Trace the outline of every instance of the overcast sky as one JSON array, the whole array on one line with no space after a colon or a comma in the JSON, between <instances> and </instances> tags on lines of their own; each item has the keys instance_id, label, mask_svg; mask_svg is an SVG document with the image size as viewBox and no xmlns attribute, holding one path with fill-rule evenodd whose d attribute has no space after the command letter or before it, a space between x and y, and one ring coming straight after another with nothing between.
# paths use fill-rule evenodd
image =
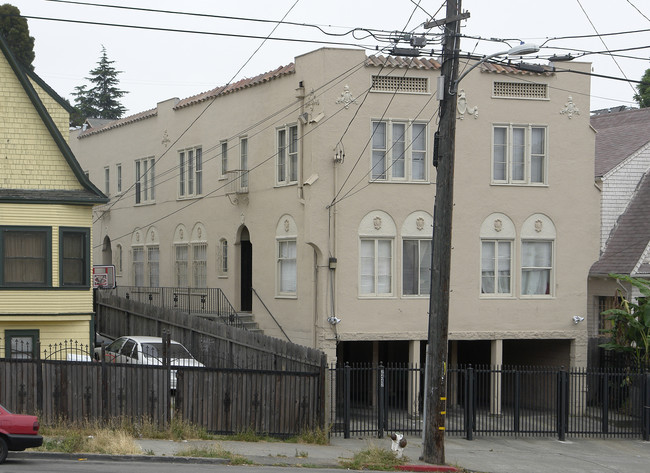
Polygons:
<instances>
[{"instance_id":1,"label":"overcast sky","mask_svg":"<svg viewBox=\"0 0 650 473\"><path fill-rule=\"evenodd\" d=\"M103 45L117 70L124 71L119 77L121 88L130 92L121 101L131 114L153 108L157 103L173 97L184 98L243 77L250 77L292 62L296 56L324 46L385 47L389 44L359 32L356 40L352 35L336 36L353 28L367 28L387 31L425 31L419 26L433 15L437 20L445 16L441 0L296 0L78 0L77 4L43 0L3 0L18 7L24 16L207 32L220 34L199 34L133 29L28 18L31 35L35 37L35 71L62 96L70 99L75 87L87 83L85 79L96 65ZM646 47L618 53L615 59L606 54L589 54L579 59L591 63L595 74L638 80L650 65L650 5L647 0L547 0L540 2L529 0L464 0L462 7L472 15L463 24L462 33L470 37L509 39L508 43L466 38L461 39L461 50L478 54L490 54L506 50L522 41L545 44L538 57L528 61L549 64L545 59L554 53L598 52ZM633 84L627 82L593 77L592 82L591 110L622 105L633 105ZM323 34L314 27L281 25L272 34L272 38L286 38L298 41L261 40L275 28L273 23L146 12L82 5L78 3L91 3L278 21L287 13L285 21L319 26L331 35ZM594 35L588 38L559 40L555 37ZM430 43L424 50L440 51L440 45ZM224 37L224 33L259 38ZM631 34L610 34L646 30Z\"/></svg>"}]
</instances>

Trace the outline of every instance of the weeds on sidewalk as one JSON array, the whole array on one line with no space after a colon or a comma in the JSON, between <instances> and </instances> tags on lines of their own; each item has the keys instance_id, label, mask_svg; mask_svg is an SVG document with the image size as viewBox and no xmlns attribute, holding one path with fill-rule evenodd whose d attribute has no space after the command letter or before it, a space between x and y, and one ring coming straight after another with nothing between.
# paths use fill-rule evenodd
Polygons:
<instances>
[{"instance_id":1,"label":"weeds on sidewalk","mask_svg":"<svg viewBox=\"0 0 650 473\"><path fill-rule=\"evenodd\" d=\"M222 448L218 443L213 447L193 447L177 453L176 452L175 456L207 458L218 458L227 459L231 465L249 465L254 463L243 456L228 451Z\"/></svg>"},{"instance_id":2,"label":"weeds on sidewalk","mask_svg":"<svg viewBox=\"0 0 650 473\"><path fill-rule=\"evenodd\" d=\"M405 457L397 458L395 452L389 450L385 450L376 446L370 446L366 449L355 453L351 460L341 460L340 463L343 468L354 470L366 470L393 471L397 469L397 466L405 464L409 460Z\"/></svg>"}]
</instances>

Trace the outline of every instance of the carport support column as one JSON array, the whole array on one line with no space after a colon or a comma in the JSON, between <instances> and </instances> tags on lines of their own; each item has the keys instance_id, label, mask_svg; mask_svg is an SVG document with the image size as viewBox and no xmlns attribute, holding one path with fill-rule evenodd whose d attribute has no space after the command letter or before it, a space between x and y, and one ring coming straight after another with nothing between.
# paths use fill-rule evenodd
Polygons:
<instances>
[{"instance_id":1,"label":"carport support column","mask_svg":"<svg viewBox=\"0 0 650 473\"><path fill-rule=\"evenodd\" d=\"M419 407L418 403L420 390L420 374L418 368L420 368L420 356L421 344L420 340L411 340L409 343L409 365L408 394L408 416L417 416L419 412Z\"/></svg>"},{"instance_id":2,"label":"carport support column","mask_svg":"<svg viewBox=\"0 0 650 473\"><path fill-rule=\"evenodd\" d=\"M503 363L503 339L491 340L491 368L492 370L490 380L490 413L493 415L501 415L501 399L502 395L501 390L502 382L502 376L501 371Z\"/></svg>"}]
</instances>

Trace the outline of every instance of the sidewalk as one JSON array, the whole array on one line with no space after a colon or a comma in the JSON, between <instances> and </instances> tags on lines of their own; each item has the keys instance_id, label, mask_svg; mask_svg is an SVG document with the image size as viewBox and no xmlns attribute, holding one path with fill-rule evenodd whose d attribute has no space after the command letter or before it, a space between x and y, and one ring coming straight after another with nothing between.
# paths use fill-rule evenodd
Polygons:
<instances>
[{"instance_id":1,"label":"sidewalk","mask_svg":"<svg viewBox=\"0 0 650 473\"><path fill-rule=\"evenodd\" d=\"M445 442L445 456L447 464L461 467L473 472L490 473L546 473L553 472L574 473L645 473L650 471L650 443L639 440L595 439L573 439L564 443L550 438L537 438L515 439L504 437L481 438L472 441L451 437ZM234 454L244 456L255 464L268 465L288 465L327 468L341 468L340 460L352 458L355 453L374 446L390 450L391 439L345 439L334 436L328 446L273 442L245 442L213 440L207 441L186 441L180 442L144 439L137 441L145 455L122 457L88 454L71 455L58 453L26 452L10 452L10 456L27 458L31 455L74 458L83 457L88 460L110 458L114 460L191 462L196 463L228 463L223 459L184 458L176 456L192 448L220 448ZM418 437L407 437L408 443L404 451L412 471L443 471L419 460L422 450L422 440Z\"/></svg>"}]
</instances>

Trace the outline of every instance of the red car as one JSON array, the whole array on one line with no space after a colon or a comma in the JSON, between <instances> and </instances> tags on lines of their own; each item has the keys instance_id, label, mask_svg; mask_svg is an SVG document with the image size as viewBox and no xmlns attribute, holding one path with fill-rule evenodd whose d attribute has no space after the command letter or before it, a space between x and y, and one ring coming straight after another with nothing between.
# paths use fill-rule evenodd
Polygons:
<instances>
[{"instance_id":1,"label":"red car","mask_svg":"<svg viewBox=\"0 0 650 473\"><path fill-rule=\"evenodd\" d=\"M9 450L14 451L22 451L28 448L38 447L42 445L43 441L43 437L38 433L40 425L36 416L29 415L13 414L0 404L0 463L5 462Z\"/></svg>"}]
</instances>

